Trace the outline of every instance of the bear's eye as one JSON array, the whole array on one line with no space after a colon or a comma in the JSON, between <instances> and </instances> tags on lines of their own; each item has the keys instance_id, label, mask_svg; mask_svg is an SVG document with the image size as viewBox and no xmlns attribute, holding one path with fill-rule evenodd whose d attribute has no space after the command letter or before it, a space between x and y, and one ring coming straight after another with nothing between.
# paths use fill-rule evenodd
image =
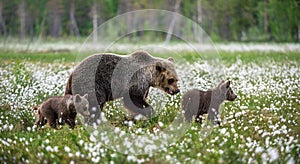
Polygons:
<instances>
[{"instance_id":1,"label":"bear's eye","mask_svg":"<svg viewBox=\"0 0 300 164\"><path fill-rule=\"evenodd\" d=\"M168 84L172 84L174 81L174 79L169 79L168 82Z\"/></svg>"}]
</instances>

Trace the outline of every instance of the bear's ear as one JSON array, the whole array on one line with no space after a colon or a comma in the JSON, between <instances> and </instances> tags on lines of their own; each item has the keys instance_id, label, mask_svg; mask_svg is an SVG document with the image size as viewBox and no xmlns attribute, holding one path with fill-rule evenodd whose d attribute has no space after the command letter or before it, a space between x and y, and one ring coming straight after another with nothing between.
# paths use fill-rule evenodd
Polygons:
<instances>
[{"instance_id":1,"label":"bear's ear","mask_svg":"<svg viewBox=\"0 0 300 164\"><path fill-rule=\"evenodd\" d=\"M227 87L226 85L228 84L223 81L218 85L218 89L219 88L223 91L225 91Z\"/></svg>"},{"instance_id":2,"label":"bear's ear","mask_svg":"<svg viewBox=\"0 0 300 164\"><path fill-rule=\"evenodd\" d=\"M171 57L170 57L167 59L173 63L175 62L173 58Z\"/></svg>"},{"instance_id":3,"label":"bear's ear","mask_svg":"<svg viewBox=\"0 0 300 164\"><path fill-rule=\"evenodd\" d=\"M81 99L80 95L76 94L75 97L75 102L78 103L82 100Z\"/></svg>"},{"instance_id":4,"label":"bear's ear","mask_svg":"<svg viewBox=\"0 0 300 164\"><path fill-rule=\"evenodd\" d=\"M228 88L229 87L231 82L229 81L227 81L226 84L226 88Z\"/></svg>"},{"instance_id":5,"label":"bear's ear","mask_svg":"<svg viewBox=\"0 0 300 164\"><path fill-rule=\"evenodd\" d=\"M163 67L161 62L157 62L156 65L156 70L160 72L164 72L166 69Z\"/></svg>"},{"instance_id":6,"label":"bear's ear","mask_svg":"<svg viewBox=\"0 0 300 164\"><path fill-rule=\"evenodd\" d=\"M83 97L83 98L88 99L88 94L85 94Z\"/></svg>"}]
</instances>

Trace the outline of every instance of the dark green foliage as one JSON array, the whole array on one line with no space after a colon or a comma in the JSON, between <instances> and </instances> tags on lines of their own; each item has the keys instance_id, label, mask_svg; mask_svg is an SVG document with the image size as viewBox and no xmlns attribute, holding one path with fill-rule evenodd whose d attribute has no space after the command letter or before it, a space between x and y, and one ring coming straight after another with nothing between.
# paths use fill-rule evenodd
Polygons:
<instances>
[{"instance_id":1,"label":"dark green foliage","mask_svg":"<svg viewBox=\"0 0 300 164\"><path fill-rule=\"evenodd\" d=\"M179 13L201 25L202 28L211 36L214 41L265 41L288 42L295 42L299 41L300 18L299 1L295 0L288 0L284 1L274 0L246 0L242 1L238 0L213 0L185 0L180 2ZM45 0L31 0L25 2L24 14L26 15L24 28L25 34L28 38L39 38L49 39L52 37L63 37L74 36L70 30L71 23L69 13L71 0L53 0L49 1ZM168 1L146 0L137 1L119 0L100 0L94 1L78 0L74 0L75 6L75 17L81 37L85 37L91 34L93 30L92 15L92 7L97 4L98 24L99 26L111 18L130 11L145 9L158 9L174 11L175 1ZM6 28L5 33L2 26L0 26L0 36L8 36L19 37L21 29L20 16L20 4L21 0L1 0L2 4L2 15ZM134 26L143 26L146 28L150 25L155 23L160 24L165 22L165 20L142 20L123 23L118 27L121 31L127 28L137 28ZM137 32L138 38L147 36L148 40L154 40L158 38L164 39L165 35L155 35L145 32ZM194 35L192 24L186 24L181 26L184 34ZM53 11L57 11L58 25L53 25L54 17ZM107 35L113 35L112 29L107 29ZM54 35L53 28L58 28L59 32Z\"/></svg>"}]
</instances>

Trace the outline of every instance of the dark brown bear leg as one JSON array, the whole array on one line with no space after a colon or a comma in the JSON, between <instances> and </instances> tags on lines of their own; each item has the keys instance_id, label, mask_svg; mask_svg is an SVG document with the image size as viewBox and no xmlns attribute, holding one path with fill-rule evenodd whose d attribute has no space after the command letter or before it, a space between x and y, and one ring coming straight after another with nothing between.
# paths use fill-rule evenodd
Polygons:
<instances>
[{"instance_id":1,"label":"dark brown bear leg","mask_svg":"<svg viewBox=\"0 0 300 164\"><path fill-rule=\"evenodd\" d=\"M212 122L214 124L216 124L220 126L220 122L218 118L219 113L218 109L219 111L219 109L210 108L208 112L208 120Z\"/></svg>"},{"instance_id":2,"label":"dark brown bear leg","mask_svg":"<svg viewBox=\"0 0 300 164\"><path fill-rule=\"evenodd\" d=\"M71 112L69 115L70 120L73 120L74 122L74 126L75 124L75 122L77 113L75 112Z\"/></svg>"},{"instance_id":3,"label":"dark brown bear leg","mask_svg":"<svg viewBox=\"0 0 300 164\"><path fill-rule=\"evenodd\" d=\"M59 125L63 125L65 121L64 118L65 117L64 114L60 114L59 112L58 117L58 123Z\"/></svg>"},{"instance_id":4,"label":"dark brown bear leg","mask_svg":"<svg viewBox=\"0 0 300 164\"><path fill-rule=\"evenodd\" d=\"M131 112L135 114L141 114L148 118L152 118L150 117L153 116L154 112L152 107L145 101L144 100L142 96L139 96L131 95L130 98L127 96L123 98L124 106Z\"/></svg>"},{"instance_id":5,"label":"dark brown bear leg","mask_svg":"<svg viewBox=\"0 0 300 164\"><path fill-rule=\"evenodd\" d=\"M69 125L69 127L73 129L75 126L75 120L70 118L68 118L64 121Z\"/></svg>"},{"instance_id":6,"label":"dark brown bear leg","mask_svg":"<svg viewBox=\"0 0 300 164\"><path fill-rule=\"evenodd\" d=\"M100 120L101 113L106 101L106 97L105 92L101 91L102 90L97 90L95 96L95 93L87 93L89 94L88 98L89 104L89 108L90 116L88 117L84 117L84 121L87 123L91 124L94 123L98 124L98 120Z\"/></svg>"},{"instance_id":7,"label":"dark brown bear leg","mask_svg":"<svg viewBox=\"0 0 300 164\"><path fill-rule=\"evenodd\" d=\"M50 127L55 128L56 128L56 117L52 115L53 116L50 116L46 117L47 121L50 126Z\"/></svg>"},{"instance_id":8,"label":"dark brown bear leg","mask_svg":"<svg viewBox=\"0 0 300 164\"><path fill-rule=\"evenodd\" d=\"M184 110L185 121L187 122L191 122L193 121L193 117L196 116L195 119L196 122L200 114L200 108L199 110L200 101L199 103L200 98L199 94L196 92L197 93L193 93L196 91L190 91L192 92L187 92L187 94L183 95L182 100L182 110ZM201 120L198 121L201 122Z\"/></svg>"},{"instance_id":9,"label":"dark brown bear leg","mask_svg":"<svg viewBox=\"0 0 300 164\"><path fill-rule=\"evenodd\" d=\"M35 125L40 126L44 126L47 122L45 118L40 114L39 113L39 118L38 119L35 123Z\"/></svg>"}]
</instances>

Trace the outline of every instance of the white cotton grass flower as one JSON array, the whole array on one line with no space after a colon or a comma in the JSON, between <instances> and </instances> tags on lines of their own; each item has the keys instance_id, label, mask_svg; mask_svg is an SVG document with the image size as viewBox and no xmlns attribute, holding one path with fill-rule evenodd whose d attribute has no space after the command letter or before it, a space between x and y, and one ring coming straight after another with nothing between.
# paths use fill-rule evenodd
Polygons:
<instances>
[{"instance_id":1,"label":"white cotton grass flower","mask_svg":"<svg viewBox=\"0 0 300 164\"><path fill-rule=\"evenodd\" d=\"M221 130L220 128L220 133L224 135L227 131L227 129L226 128L222 128Z\"/></svg>"},{"instance_id":2,"label":"white cotton grass flower","mask_svg":"<svg viewBox=\"0 0 300 164\"><path fill-rule=\"evenodd\" d=\"M268 148L267 151L268 155L270 158L270 162L272 162L278 159L279 158L279 154L277 149L275 148Z\"/></svg>"},{"instance_id":3,"label":"white cotton grass flower","mask_svg":"<svg viewBox=\"0 0 300 164\"><path fill-rule=\"evenodd\" d=\"M64 149L68 154L71 150L68 146L65 146Z\"/></svg>"},{"instance_id":4,"label":"white cotton grass flower","mask_svg":"<svg viewBox=\"0 0 300 164\"><path fill-rule=\"evenodd\" d=\"M114 129L114 133L118 134L121 130L119 127L115 127Z\"/></svg>"},{"instance_id":5,"label":"white cotton grass flower","mask_svg":"<svg viewBox=\"0 0 300 164\"><path fill-rule=\"evenodd\" d=\"M99 157L94 157L92 158L92 162L97 163L99 163L101 158L98 156Z\"/></svg>"},{"instance_id":6,"label":"white cotton grass flower","mask_svg":"<svg viewBox=\"0 0 300 164\"><path fill-rule=\"evenodd\" d=\"M164 126L163 122L159 121L158 123L159 127L163 127Z\"/></svg>"},{"instance_id":7,"label":"white cotton grass flower","mask_svg":"<svg viewBox=\"0 0 300 164\"><path fill-rule=\"evenodd\" d=\"M79 145L81 145L81 147L84 143L84 141L83 140L79 140Z\"/></svg>"},{"instance_id":8,"label":"white cotton grass flower","mask_svg":"<svg viewBox=\"0 0 300 164\"><path fill-rule=\"evenodd\" d=\"M133 118L136 120L141 120L144 116L140 114L137 115Z\"/></svg>"},{"instance_id":9,"label":"white cotton grass flower","mask_svg":"<svg viewBox=\"0 0 300 164\"><path fill-rule=\"evenodd\" d=\"M52 147L48 145L47 147L46 145L46 151L50 152L54 152L53 151Z\"/></svg>"},{"instance_id":10,"label":"white cotton grass flower","mask_svg":"<svg viewBox=\"0 0 300 164\"><path fill-rule=\"evenodd\" d=\"M293 157L289 158L289 160L287 162L287 164L295 164L295 161Z\"/></svg>"},{"instance_id":11,"label":"white cotton grass flower","mask_svg":"<svg viewBox=\"0 0 300 164\"><path fill-rule=\"evenodd\" d=\"M96 137L92 134L90 136L90 141L93 142L97 142L97 141Z\"/></svg>"},{"instance_id":12,"label":"white cotton grass flower","mask_svg":"<svg viewBox=\"0 0 300 164\"><path fill-rule=\"evenodd\" d=\"M256 153L262 153L264 150L264 148L260 147L256 147L255 152Z\"/></svg>"}]
</instances>

